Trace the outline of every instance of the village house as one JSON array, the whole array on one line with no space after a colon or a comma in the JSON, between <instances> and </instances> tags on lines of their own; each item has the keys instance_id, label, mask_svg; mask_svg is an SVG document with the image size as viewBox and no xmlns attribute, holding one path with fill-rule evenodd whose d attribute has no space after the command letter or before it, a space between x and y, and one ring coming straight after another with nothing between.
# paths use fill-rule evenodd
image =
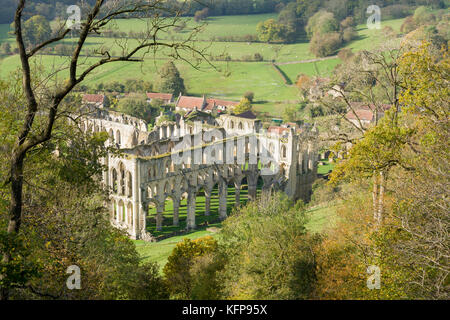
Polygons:
<instances>
[{"instance_id":1,"label":"village house","mask_svg":"<svg viewBox=\"0 0 450 320\"><path fill-rule=\"evenodd\" d=\"M212 113L216 111L220 113L224 112L233 107L239 104L238 102L229 101L211 98L207 99L205 96L201 97L194 97L184 96L180 95L176 103L175 108L178 111L183 111L187 112L191 111L195 109L208 113Z\"/></svg>"},{"instance_id":2,"label":"village house","mask_svg":"<svg viewBox=\"0 0 450 320\"><path fill-rule=\"evenodd\" d=\"M102 108L110 106L109 105L109 101L107 97L105 95L101 94L84 94L82 98L82 103L85 105L94 106L98 108Z\"/></svg>"},{"instance_id":3,"label":"village house","mask_svg":"<svg viewBox=\"0 0 450 320\"><path fill-rule=\"evenodd\" d=\"M150 103L154 100L160 100L165 104L170 104L174 103L174 101L173 94L161 93L146 93L147 98L147 102Z\"/></svg>"},{"instance_id":4,"label":"village house","mask_svg":"<svg viewBox=\"0 0 450 320\"><path fill-rule=\"evenodd\" d=\"M358 102L352 102L351 107L348 111L346 117L350 122L359 128L365 129L379 120L383 117L385 112L391 108L391 105L385 104L375 107L375 105Z\"/></svg>"}]
</instances>

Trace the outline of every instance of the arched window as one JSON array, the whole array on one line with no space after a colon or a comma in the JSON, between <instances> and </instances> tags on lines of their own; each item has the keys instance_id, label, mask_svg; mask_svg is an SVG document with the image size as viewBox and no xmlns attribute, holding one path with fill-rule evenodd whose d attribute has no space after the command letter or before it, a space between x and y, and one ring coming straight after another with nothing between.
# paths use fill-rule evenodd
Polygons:
<instances>
[{"instance_id":1,"label":"arched window","mask_svg":"<svg viewBox=\"0 0 450 320\"><path fill-rule=\"evenodd\" d=\"M119 165L120 183L120 193L121 195L125 195L125 169L123 164L122 163Z\"/></svg>"},{"instance_id":2,"label":"arched window","mask_svg":"<svg viewBox=\"0 0 450 320\"><path fill-rule=\"evenodd\" d=\"M231 120L230 124L230 128L233 129L234 129L234 121Z\"/></svg>"},{"instance_id":3,"label":"arched window","mask_svg":"<svg viewBox=\"0 0 450 320\"><path fill-rule=\"evenodd\" d=\"M128 197L132 197L133 188L132 185L132 176L130 172L128 172L127 177Z\"/></svg>"},{"instance_id":4,"label":"arched window","mask_svg":"<svg viewBox=\"0 0 450 320\"><path fill-rule=\"evenodd\" d=\"M167 161L165 167L165 172L166 174L170 172L170 166L169 161Z\"/></svg>"},{"instance_id":5,"label":"arched window","mask_svg":"<svg viewBox=\"0 0 450 320\"><path fill-rule=\"evenodd\" d=\"M116 193L118 189L118 179L117 172L115 168L113 168L112 173L112 184L113 192Z\"/></svg>"},{"instance_id":6,"label":"arched window","mask_svg":"<svg viewBox=\"0 0 450 320\"><path fill-rule=\"evenodd\" d=\"M285 145L283 145L282 148L282 158L286 158L287 156L287 149Z\"/></svg>"},{"instance_id":7,"label":"arched window","mask_svg":"<svg viewBox=\"0 0 450 320\"><path fill-rule=\"evenodd\" d=\"M112 129L109 130L109 135L110 143L114 143L114 133Z\"/></svg>"},{"instance_id":8,"label":"arched window","mask_svg":"<svg viewBox=\"0 0 450 320\"><path fill-rule=\"evenodd\" d=\"M243 130L243 126L242 122L239 122L238 127L239 130Z\"/></svg>"},{"instance_id":9,"label":"arched window","mask_svg":"<svg viewBox=\"0 0 450 320\"><path fill-rule=\"evenodd\" d=\"M120 147L121 143L121 134L119 130L117 130L116 133L116 142Z\"/></svg>"}]
</instances>

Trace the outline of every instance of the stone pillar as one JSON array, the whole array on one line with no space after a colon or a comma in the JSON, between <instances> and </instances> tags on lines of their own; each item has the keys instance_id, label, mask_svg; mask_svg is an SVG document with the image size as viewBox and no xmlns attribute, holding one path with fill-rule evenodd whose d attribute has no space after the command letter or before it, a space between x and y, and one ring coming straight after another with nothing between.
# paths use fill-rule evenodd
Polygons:
<instances>
[{"instance_id":1,"label":"stone pillar","mask_svg":"<svg viewBox=\"0 0 450 320\"><path fill-rule=\"evenodd\" d=\"M227 183L225 179L220 179L219 186L219 216L220 220L225 220L227 217L227 200L228 188Z\"/></svg>"},{"instance_id":2,"label":"stone pillar","mask_svg":"<svg viewBox=\"0 0 450 320\"><path fill-rule=\"evenodd\" d=\"M238 207L240 206L240 198L241 186L240 182L239 184L235 183L235 206Z\"/></svg>"},{"instance_id":3,"label":"stone pillar","mask_svg":"<svg viewBox=\"0 0 450 320\"><path fill-rule=\"evenodd\" d=\"M248 198L251 202L252 201L256 200L257 194L257 188L258 176L257 172L251 172L247 175L248 191Z\"/></svg>"},{"instance_id":4,"label":"stone pillar","mask_svg":"<svg viewBox=\"0 0 450 320\"><path fill-rule=\"evenodd\" d=\"M165 202L159 202L157 205L156 210L157 208L156 223L156 229L157 231L161 231L162 230L163 216L164 211L165 207Z\"/></svg>"},{"instance_id":5,"label":"stone pillar","mask_svg":"<svg viewBox=\"0 0 450 320\"><path fill-rule=\"evenodd\" d=\"M205 216L210 216L210 212L211 200L212 190L205 190Z\"/></svg>"},{"instance_id":6,"label":"stone pillar","mask_svg":"<svg viewBox=\"0 0 450 320\"><path fill-rule=\"evenodd\" d=\"M192 230L196 228L195 214L196 212L196 192L194 191L189 191L188 193L187 206L187 219L186 223L187 227L188 230Z\"/></svg>"},{"instance_id":7,"label":"stone pillar","mask_svg":"<svg viewBox=\"0 0 450 320\"><path fill-rule=\"evenodd\" d=\"M173 225L175 226L179 226L179 215L180 203L180 199L174 199L173 202L173 214L174 212L173 221Z\"/></svg>"}]
</instances>

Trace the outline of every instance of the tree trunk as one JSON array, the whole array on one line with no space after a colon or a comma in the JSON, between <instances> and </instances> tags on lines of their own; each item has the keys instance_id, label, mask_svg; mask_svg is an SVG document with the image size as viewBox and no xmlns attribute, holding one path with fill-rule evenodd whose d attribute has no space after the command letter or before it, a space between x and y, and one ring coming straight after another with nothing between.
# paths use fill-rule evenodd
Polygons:
<instances>
[{"instance_id":1,"label":"tree trunk","mask_svg":"<svg viewBox=\"0 0 450 320\"><path fill-rule=\"evenodd\" d=\"M11 199L9 213L9 222L7 231L8 235L17 236L20 228L22 211L22 201L23 179L23 166L24 158L21 153L15 153L11 162ZM0 290L0 300L7 300L9 297L9 288L4 286ZM9 263L11 259L11 255L10 252L3 252L3 256L2 259L3 263ZM1 273L0 278L4 278L6 276Z\"/></svg>"},{"instance_id":2,"label":"tree trunk","mask_svg":"<svg viewBox=\"0 0 450 320\"><path fill-rule=\"evenodd\" d=\"M378 203L378 182L377 175L378 174L374 173L373 178L373 189L372 193L373 201L373 215L374 221L377 221L378 217L378 209L377 211Z\"/></svg>"},{"instance_id":3,"label":"tree trunk","mask_svg":"<svg viewBox=\"0 0 450 320\"><path fill-rule=\"evenodd\" d=\"M381 225L384 213L384 201L385 185L385 181L386 181L384 172L382 170L380 173L380 182L378 200L378 214L377 221L378 225Z\"/></svg>"}]
</instances>

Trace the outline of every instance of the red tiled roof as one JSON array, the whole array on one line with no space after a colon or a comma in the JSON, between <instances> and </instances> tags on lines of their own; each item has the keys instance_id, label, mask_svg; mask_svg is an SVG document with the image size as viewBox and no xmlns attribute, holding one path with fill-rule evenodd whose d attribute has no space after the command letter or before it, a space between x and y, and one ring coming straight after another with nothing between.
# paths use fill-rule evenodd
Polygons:
<instances>
[{"instance_id":1,"label":"red tiled roof","mask_svg":"<svg viewBox=\"0 0 450 320\"><path fill-rule=\"evenodd\" d=\"M215 104L217 106L221 106L230 107L235 106L239 104L239 102L229 101L225 100L215 99L212 99L214 98L206 100L211 104Z\"/></svg>"},{"instance_id":2,"label":"red tiled roof","mask_svg":"<svg viewBox=\"0 0 450 320\"><path fill-rule=\"evenodd\" d=\"M267 129L269 133L277 133L279 135L283 134L285 132L290 130L288 128L284 128L279 126L271 126Z\"/></svg>"},{"instance_id":3,"label":"red tiled roof","mask_svg":"<svg viewBox=\"0 0 450 320\"><path fill-rule=\"evenodd\" d=\"M177 106L177 107L187 109L193 109L197 108L198 110L202 110L203 108L204 102L204 98L192 97L185 96L181 96L178 101Z\"/></svg>"},{"instance_id":4,"label":"red tiled roof","mask_svg":"<svg viewBox=\"0 0 450 320\"><path fill-rule=\"evenodd\" d=\"M353 109L356 110L375 110L375 105L361 102L351 102L350 104ZM377 107L380 107L382 109L379 111L385 111L389 110L392 106L393 105L386 104L382 104Z\"/></svg>"},{"instance_id":5,"label":"red tiled roof","mask_svg":"<svg viewBox=\"0 0 450 320\"><path fill-rule=\"evenodd\" d=\"M216 106L229 107L233 107L239 104L239 102L230 101L211 98L209 99L207 99L207 104L205 108L205 110L211 110Z\"/></svg>"},{"instance_id":6,"label":"red tiled roof","mask_svg":"<svg viewBox=\"0 0 450 320\"><path fill-rule=\"evenodd\" d=\"M104 101L105 96L100 94L84 94L82 99L84 102L91 103L103 103Z\"/></svg>"},{"instance_id":7,"label":"red tiled roof","mask_svg":"<svg viewBox=\"0 0 450 320\"><path fill-rule=\"evenodd\" d=\"M347 114L347 119L352 120L358 120L358 119L362 121L373 121L374 117L374 112L370 110L366 109L357 109L359 110L349 111ZM355 114L356 112L356 116Z\"/></svg>"},{"instance_id":8,"label":"red tiled roof","mask_svg":"<svg viewBox=\"0 0 450 320\"><path fill-rule=\"evenodd\" d=\"M171 101L173 97L173 94L159 93L146 93L147 97L147 98L152 99L159 99L165 101Z\"/></svg>"}]
</instances>

